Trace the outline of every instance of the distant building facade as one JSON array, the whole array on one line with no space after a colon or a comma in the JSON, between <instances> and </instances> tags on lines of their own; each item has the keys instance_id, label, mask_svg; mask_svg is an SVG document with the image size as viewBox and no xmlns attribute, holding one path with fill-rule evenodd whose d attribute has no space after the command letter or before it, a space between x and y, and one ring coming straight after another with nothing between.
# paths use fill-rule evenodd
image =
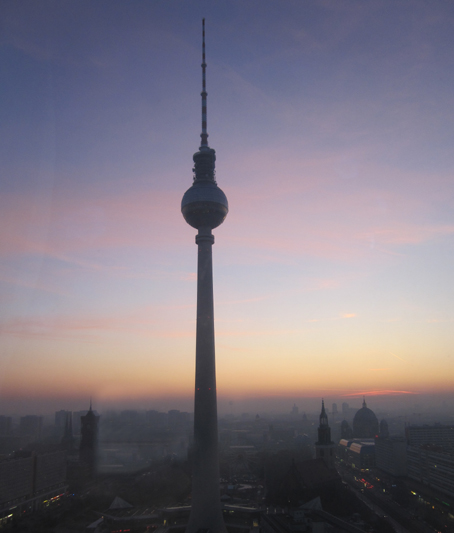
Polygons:
<instances>
[{"instance_id":1,"label":"distant building facade","mask_svg":"<svg viewBox=\"0 0 454 533\"><path fill-rule=\"evenodd\" d=\"M350 408L348 403L347 402L343 402L342 405L342 414L345 420L349 415Z\"/></svg>"},{"instance_id":2,"label":"distant building facade","mask_svg":"<svg viewBox=\"0 0 454 533\"><path fill-rule=\"evenodd\" d=\"M346 420L343 420L341 424L341 439L348 440L352 439L353 437L353 432L351 428Z\"/></svg>"},{"instance_id":3,"label":"distant building facade","mask_svg":"<svg viewBox=\"0 0 454 533\"><path fill-rule=\"evenodd\" d=\"M290 413L291 418L293 419L297 419L299 414L299 408L294 404Z\"/></svg>"},{"instance_id":4,"label":"distant building facade","mask_svg":"<svg viewBox=\"0 0 454 533\"><path fill-rule=\"evenodd\" d=\"M30 441L33 440L38 440L41 438L43 423L43 417L35 415L28 415L20 418L19 429L20 437L24 437Z\"/></svg>"},{"instance_id":5,"label":"distant building facade","mask_svg":"<svg viewBox=\"0 0 454 533\"><path fill-rule=\"evenodd\" d=\"M178 410L169 410L168 413L168 428L173 431L178 430L184 430L190 427L191 420L190 413L186 412L182 412Z\"/></svg>"},{"instance_id":6,"label":"distant building facade","mask_svg":"<svg viewBox=\"0 0 454 533\"><path fill-rule=\"evenodd\" d=\"M441 448L431 445L419 446L421 447L407 446L407 461L408 477L432 488L448 495L454 498L454 455L446 453Z\"/></svg>"},{"instance_id":7,"label":"distant building facade","mask_svg":"<svg viewBox=\"0 0 454 533\"><path fill-rule=\"evenodd\" d=\"M48 503L63 496L66 491L66 457L64 452L59 451L47 454L39 455L30 453L29 457L22 457L6 460L0 462L0 526L10 521L14 515L20 516L24 513L35 511Z\"/></svg>"},{"instance_id":8,"label":"distant building facade","mask_svg":"<svg viewBox=\"0 0 454 533\"><path fill-rule=\"evenodd\" d=\"M67 418L67 415L69 411L65 410L55 411L55 427L63 429L65 426Z\"/></svg>"},{"instance_id":9,"label":"distant building facade","mask_svg":"<svg viewBox=\"0 0 454 533\"><path fill-rule=\"evenodd\" d=\"M12 417L5 416L1 415L0 418L0 437L10 435L12 431Z\"/></svg>"},{"instance_id":10,"label":"distant building facade","mask_svg":"<svg viewBox=\"0 0 454 533\"><path fill-rule=\"evenodd\" d=\"M339 459L355 469L360 470L367 470L375 466L375 443L373 439L349 439L351 440L341 439L338 448L338 455Z\"/></svg>"},{"instance_id":11,"label":"distant building facade","mask_svg":"<svg viewBox=\"0 0 454 533\"><path fill-rule=\"evenodd\" d=\"M380 436L375 439L375 466L383 471L396 477L405 476L407 475L407 444L405 438L401 437L384 437Z\"/></svg>"},{"instance_id":12,"label":"distant building facade","mask_svg":"<svg viewBox=\"0 0 454 533\"><path fill-rule=\"evenodd\" d=\"M72 412L68 411L66 413L66 418L65 422L64 431L61 441L61 449L66 450L69 454L74 450L75 442L73 431L72 416Z\"/></svg>"},{"instance_id":13,"label":"distant building facade","mask_svg":"<svg viewBox=\"0 0 454 533\"><path fill-rule=\"evenodd\" d=\"M433 445L441 447L447 452L454 454L454 426L436 424L434 425L424 425L420 426L412 425L406 427L405 431L407 442L410 446L417 447L423 445Z\"/></svg>"}]
</instances>

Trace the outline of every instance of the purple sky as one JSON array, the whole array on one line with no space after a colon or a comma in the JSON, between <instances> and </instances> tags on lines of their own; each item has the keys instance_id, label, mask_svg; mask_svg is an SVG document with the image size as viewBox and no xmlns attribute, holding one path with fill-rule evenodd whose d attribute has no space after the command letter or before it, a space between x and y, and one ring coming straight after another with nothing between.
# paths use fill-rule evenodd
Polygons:
<instances>
[{"instance_id":1,"label":"purple sky","mask_svg":"<svg viewBox=\"0 0 454 533\"><path fill-rule=\"evenodd\" d=\"M351 394L419 394L439 392L452 402L454 385L454 286L453 282L454 208L454 5L450 2L342 1L114 1L3 1L0 6L0 193L0 398L6 411L55 402L55 408L83 409L90 394L100 407L114 401L128 405L190 408L194 377L196 268L195 231L184 222L180 212L181 197L192 181L192 156L200 143L201 19L206 17L209 144L217 151L217 182L229 198L230 214L215 232L214 263L219 405L249 397L289 397L289 403L307 396L341 402Z\"/></svg>"}]
</instances>

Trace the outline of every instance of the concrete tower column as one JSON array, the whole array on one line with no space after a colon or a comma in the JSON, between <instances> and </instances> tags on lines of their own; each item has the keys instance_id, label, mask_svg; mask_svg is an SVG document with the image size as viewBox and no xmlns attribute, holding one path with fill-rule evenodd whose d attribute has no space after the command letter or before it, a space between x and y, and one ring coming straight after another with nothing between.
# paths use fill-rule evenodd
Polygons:
<instances>
[{"instance_id":1,"label":"concrete tower column","mask_svg":"<svg viewBox=\"0 0 454 533\"><path fill-rule=\"evenodd\" d=\"M209 227L199 228L196 240L198 247L197 315L196 364L194 413L194 439L192 491L192 507L186 533L194 533L200 529L208 529L214 533L226 531L223 521L220 500L219 479L220 481L218 446L217 411L215 361L214 321L212 259L212 246L214 242L214 238Z\"/></svg>"},{"instance_id":2,"label":"concrete tower column","mask_svg":"<svg viewBox=\"0 0 454 533\"><path fill-rule=\"evenodd\" d=\"M186 533L196 533L200 530L208 530L212 533L227 533L223 520L220 498L220 480L218 446L215 352L212 257L212 246L215 241L211 231L223 222L228 212L227 198L215 181L215 151L208 146L206 74L204 27L203 20L202 93L202 122L201 145L198 152L194 154L194 178L192 186L184 194L181 205L182 213L187 223L198 230L196 241L198 249L197 300L196 358L194 414L194 454L192 485L192 505Z\"/></svg>"}]
</instances>

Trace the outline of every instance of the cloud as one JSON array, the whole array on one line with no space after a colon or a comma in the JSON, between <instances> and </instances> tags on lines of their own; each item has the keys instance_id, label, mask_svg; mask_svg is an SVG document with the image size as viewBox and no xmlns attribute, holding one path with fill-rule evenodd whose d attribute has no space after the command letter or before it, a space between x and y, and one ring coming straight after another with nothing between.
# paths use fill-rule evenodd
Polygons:
<instances>
[{"instance_id":1,"label":"cloud","mask_svg":"<svg viewBox=\"0 0 454 533\"><path fill-rule=\"evenodd\" d=\"M3 271L0 271L0 282L8 284L27 288L64 296L69 296L71 292L64 288L58 287L53 283L46 283L40 279L36 279L22 278L16 274L9 272L5 272L5 268Z\"/></svg>"},{"instance_id":2,"label":"cloud","mask_svg":"<svg viewBox=\"0 0 454 533\"><path fill-rule=\"evenodd\" d=\"M387 396L410 395L415 395L419 394L418 392L401 390L373 390L369 391L353 392L343 394L344 397L352 397L373 396Z\"/></svg>"},{"instance_id":3,"label":"cloud","mask_svg":"<svg viewBox=\"0 0 454 533\"><path fill-rule=\"evenodd\" d=\"M126 314L99 315L89 314L83 315L51 316L13 317L0 322L0 330L3 336L22 338L75 339L87 342L94 342L100 334L110 333L115 334L121 332L137 335L160 338L170 338L193 337L196 333L191 321L187 328L175 326L174 313L179 310L195 306L178 306L165 305L161 306L149 306L138 309ZM169 313L173 318L167 318Z\"/></svg>"},{"instance_id":4,"label":"cloud","mask_svg":"<svg viewBox=\"0 0 454 533\"><path fill-rule=\"evenodd\" d=\"M258 337L277 336L281 336L286 337L291 335L300 334L302 330L294 329L252 329L246 331L240 330L225 330L217 328L216 331L216 337Z\"/></svg>"},{"instance_id":5,"label":"cloud","mask_svg":"<svg viewBox=\"0 0 454 533\"><path fill-rule=\"evenodd\" d=\"M341 317L344 318L353 318L357 316L355 313L347 313L345 314L341 314Z\"/></svg>"},{"instance_id":6,"label":"cloud","mask_svg":"<svg viewBox=\"0 0 454 533\"><path fill-rule=\"evenodd\" d=\"M285 149L271 150L252 150L234 162L248 179L227 188L231 211L223 229L223 239L236 248L241 248L274 254L275 259L284 262L290 257L305 255L349 262L361 260L387 261L406 253L406 248L445 238L454 234L454 224L441 222L440 204L452 195L452 182L443 174L429 176L424 173L385 168L381 164L366 162L359 149L346 155L341 153L297 154ZM355 168L354 173L347 172L348 178L338 171L346 157ZM437 187L427 187L433 180L437 183ZM227 174L233 173L233 169L227 168Z\"/></svg>"},{"instance_id":7,"label":"cloud","mask_svg":"<svg viewBox=\"0 0 454 533\"><path fill-rule=\"evenodd\" d=\"M226 300L218 302L217 301L217 305L227 306L228 305L234 305L248 303L253 303L268 300L274 297L274 295L266 295L258 297L244 299L232 300Z\"/></svg>"},{"instance_id":8,"label":"cloud","mask_svg":"<svg viewBox=\"0 0 454 533\"><path fill-rule=\"evenodd\" d=\"M47 255L69 262L77 262L82 266L96 269L100 266L75 257L76 254L92 250L157 246L166 247L182 240L184 224L179 212L180 194L176 193L156 191L114 195L104 192L100 194L87 189L82 194L76 195L70 190L53 196L51 204L48 200L42 201L26 193L20 194L4 194L0 202L2 229L0 233L0 253L4 256L12 255L35 254Z\"/></svg>"},{"instance_id":9,"label":"cloud","mask_svg":"<svg viewBox=\"0 0 454 533\"><path fill-rule=\"evenodd\" d=\"M226 222L217 231L232 259L237 261L286 262L297 256L320 257L344 262L390 260L403 254L407 246L414 246L454 235L454 224L438 222L435 210L441 193L427 190L426 181L437 182L437 178L420 176L412 183L407 173L394 173L394 180L399 186L389 186L378 188L378 177L384 172L376 166L367 169L367 179L362 179L365 172L364 163L354 151L346 157L357 165L353 177L346 179L335 172L346 156L319 154L309 157L304 154L284 153L256 149L247 155L240 155L235 164L246 175L251 174L254 178L235 184L226 184L231 210ZM179 211L181 192L155 190L114 193L101 188L85 187L78 191L61 189L49 198L32 195L28 193L4 194L0 200L0 254L4 257L31 254L47 256L76 264L84 268L101 269L106 267L84 257L87 253L123 249L140 249L169 250L188 243L192 231L184 222ZM448 198L451 187L440 175L438 184ZM402 185L410 182L411 186L401 191ZM276 175L282 176L276 187Z\"/></svg>"},{"instance_id":10,"label":"cloud","mask_svg":"<svg viewBox=\"0 0 454 533\"><path fill-rule=\"evenodd\" d=\"M404 362L408 362L407 360L403 358L392 352L389 352L392 356Z\"/></svg>"}]
</instances>

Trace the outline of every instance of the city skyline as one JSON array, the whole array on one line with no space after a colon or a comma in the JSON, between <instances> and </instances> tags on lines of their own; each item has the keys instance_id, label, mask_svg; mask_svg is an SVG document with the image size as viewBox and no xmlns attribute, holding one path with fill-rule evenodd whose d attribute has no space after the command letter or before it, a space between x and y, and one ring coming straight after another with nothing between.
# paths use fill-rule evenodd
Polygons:
<instances>
[{"instance_id":1,"label":"city skyline","mask_svg":"<svg viewBox=\"0 0 454 533\"><path fill-rule=\"evenodd\" d=\"M453 199L454 187L452 58L454 7L440 2L396 6L394 2L321 1L274 3L263 1L212 5L208 2L155 3L91 2L3 4L1 48L2 77L0 253L1 403L14 409L46 402L85 405L91 395L95 406L117 404L191 406L194 364L196 269L192 231L181 218L180 198L191 177L191 160L200 132L200 20L207 19L210 142L217 152L217 175L231 205L228 225L217 228L214 250L218 396L220 407L262 397L285 399L322 397L361 403L362 395L414 397L414 402L427 393L453 400Z\"/></svg>"}]
</instances>

